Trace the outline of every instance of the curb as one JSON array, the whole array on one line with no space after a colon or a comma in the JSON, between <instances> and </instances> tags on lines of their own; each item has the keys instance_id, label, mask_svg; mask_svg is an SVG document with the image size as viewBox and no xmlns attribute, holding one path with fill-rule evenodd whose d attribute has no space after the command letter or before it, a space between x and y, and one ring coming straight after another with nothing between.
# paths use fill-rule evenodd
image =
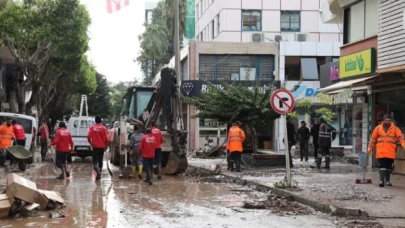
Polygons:
<instances>
[{"instance_id":1,"label":"curb","mask_svg":"<svg viewBox=\"0 0 405 228\"><path fill-rule=\"evenodd\" d=\"M263 185L253 181L246 180L242 178L229 175L227 174L222 173L218 174L229 178L237 184L242 185L254 186L256 191L263 192L270 192L280 197L292 197L295 201L299 203L313 208L321 212L341 217L369 217L368 213L364 210L353 208L347 208L335 206L331 204L320 203L320 202L300 196L289 191L284 189L275 188L268 186ZM189 165L189 167L196 168L200 168L210 170L209 168L204 167L200 167Z\"/></svg>"}]
</instances>

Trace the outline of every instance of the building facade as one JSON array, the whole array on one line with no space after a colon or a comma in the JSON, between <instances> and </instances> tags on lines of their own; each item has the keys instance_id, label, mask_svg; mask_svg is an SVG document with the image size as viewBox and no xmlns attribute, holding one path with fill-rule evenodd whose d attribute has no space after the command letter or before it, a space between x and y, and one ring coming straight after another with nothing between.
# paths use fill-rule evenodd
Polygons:
<instances>
[{"instance_id":1,"label":"building facade","mask_svg":"<svg viewBox=\"0 0 405 228\"><path fill-rule=\"evenodd\" d=\"M254 80L267 81L269 85L275 81L286 82L287 89L292 89L302 81L303 91L297 95L296 99L309 98L313 101L315 105L320 104L316 97L317 91L320 87L320 66L338 59L340 55L340 47L343 42L342 27L340 23L329 24L323 23L324 5L328 4L328 0L287 0L277 1L255 0L195 0L195 41L191 42L183 48L181 58L182 80ZM217 126L215 121L191 119L195 112L191 106L183 109L188 110L187 117L189 137L189 149L195 149L202 148L205 143L205 137L211 133L216 136L218 127L225 130L225 126ZM272 141L272 149L284 149L283 139L284 135L284 128L280 127L283 123L276 120L273 127L267 134L267 140ZM226 131L220 131L220 142L226 136ZM300 120L306 118L304 113L300 113ZM168 65L174 67L174 60Z\"/></svg>"}]
</instances>

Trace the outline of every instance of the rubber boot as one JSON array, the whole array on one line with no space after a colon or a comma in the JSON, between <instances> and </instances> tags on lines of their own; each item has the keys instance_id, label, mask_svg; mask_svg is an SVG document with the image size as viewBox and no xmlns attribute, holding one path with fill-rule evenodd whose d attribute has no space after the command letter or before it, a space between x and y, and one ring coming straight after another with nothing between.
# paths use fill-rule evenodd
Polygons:
<instances>
[{"instance_id":1,"label":"rubber boot","mask_svg":"<svg viewBox=\"0 0 405 228\"><path fill-rule=\"evenodd\" d=\"M62 180L65 178L65 172L64 174L65 171L64 166L63 168L63 164L60 169L62 170L62 171L61 175L56 178Z\"/></svg>"},{"instance_id":2,"label":"rubber boot","mask_svg":"<svg viewBox=\"0 0 405 228\"><path fill-rule=\"evenodd\" d=\"M162 165L160 164L159 163L157 168L158 170L158 180L161 180L161 177Z\"/></svg>"},{"instance_id":3,"label":"rubber boot","mask_svg":"<svg viewBox=\"0 0 405 228\"><path fill-rule=\"evenodd\" d=\"M230 163L230 171L233 172L234 172L234 161L232 160L228 163Z\"/></svg>"},{"instance_id":4,"label":"rubber boot","mask_svg":"<svg viewBox=\"0 0 405 228\"><path fill-rule=\"evenodd\" d=\"M135 178L136 174L136 167L132 167L132 177Z\"/></svg>"},{"instance_id":5,"label":"rubber boot","mask_svg":"<svg viewBox=\"0 0 405 228\"><path fill-rule=\"evenodd\" d=\"M386 170L379 170L380 180L379 186L382 187L384 187L385 186L384 181L386 173Z\"/></svg>"},{"instance_id":6,"label":"rubber boot","mask_svg":"<svg viewBox=\"0 0 405 228\"><path fill-rule=\"evenodd\" d=\"M386 185L388 186L392 186L392 184L390 182L390 178L391 170L386 170L385 179L386 177Z\"/></svg>"},{"instance_id":7,"label":"rubber boot","mask_svg":"<svg viewBox=\"0 0 405 228\"><path fill-rule=\"evenodd\" d=\"M4 155L0 155L0 167L5 167L5 156Z\"/></svg>"},{"instance_id":8,"label":"rubber boot","mask_svg":"<svg viewBox=\"0 0 405 228\"><path fill-rule=\"evenodd\" d=\"M143 167L144 166L140 165L138 167L138 178L141 179L142 179L142 175Z\"/></svg>"},{"instance_id":9,"label":"rubber boot","mask_svg":"<svg viewBox=\"0 0 405 228\"><path fill-rule=\"evenodd\" d=\"M322 158L323 157L318 156L316 160L316 168L319 169L321 168Z\"/></svg>"},{"instance_id":10,"label":"rubber boot","mask_svg":"<svg viewBox=\"0 0 405 228\"><path fill-rule=\"evenodd\" d=\"M229 160L227 163L227 170L231 170L231 164Z\"/></svg>"},{"instance_id":11,"label":"rubber boot","mask_svg":"<svg viewBox=\"0 0 405 228\"><path fill-rule=\"evenodd\" d=\"M325 157L325 167L322 168L326 169L330 169L330 157Z\"/></svg>"},{"instance_id":12,"label":"rubber boot","mask_svg":"<svg viewBox=\"0 0 405 228\"><path fill-rule=\"evenodd\" d=\"M70 177L70 173L68 172L67 165L66 164L62 165L64 166L65 174L66 174L66 178L69 178Z\"/></svg>"}]
</instances>

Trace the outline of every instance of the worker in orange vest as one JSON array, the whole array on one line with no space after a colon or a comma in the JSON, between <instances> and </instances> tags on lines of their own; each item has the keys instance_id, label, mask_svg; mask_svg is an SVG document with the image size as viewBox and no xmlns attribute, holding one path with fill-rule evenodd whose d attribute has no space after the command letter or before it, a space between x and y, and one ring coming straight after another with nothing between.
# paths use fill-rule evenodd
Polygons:
<instances>
[{"instance_id":1,"label":"worker in orange vest","mask_svg":"<svg viewBox=\"0 0 405 228\"><path fill-rule=\"evenodd\" d=\"M231 171L234 171L234 167L233 164L235 163L237 172L241 172L241 168L240 165L242 157L243 147L243 141L246 139L244 131L240 128L241 124L238 120L237 122L233 123L231 128L229 130L227 144L227 149L228 149L230 153L231 159L229 162L229 164Z\"/></svg>"},{"instance_id":2,"label":"worker in orange vest","mask_svg":"<svg viewBox=\"0 0 405 228\"><path fill-rule=\"evenodd\" d=\"M392 169L393 164L396 157L397 142L398 144L399 142L403 149L405 149L405 142L404 137L400 129L393 124L389 115L385 115L382 123L375 128L372 134L369 146L368 152L369 156L372 152L372 148L376 148L376 158L378 159L379 167L380 182L379 187L389 186L393 186L390 181L390 176Z\"/></svg>"},{"instance_id":3,"label":"worker in orange vest","mask_svg":"<svg viewBox=\"0 0 405 228\"><path fill-rule=\"evenodd\" d=\"M12 141L14 138L15 137L13 131L12 123L12 119L11 118L7 118L7 122L0 126L0 166L4 167L5 165L5 163L7 151L6 149L12 145Z\"/></svg>"}]
</instances>

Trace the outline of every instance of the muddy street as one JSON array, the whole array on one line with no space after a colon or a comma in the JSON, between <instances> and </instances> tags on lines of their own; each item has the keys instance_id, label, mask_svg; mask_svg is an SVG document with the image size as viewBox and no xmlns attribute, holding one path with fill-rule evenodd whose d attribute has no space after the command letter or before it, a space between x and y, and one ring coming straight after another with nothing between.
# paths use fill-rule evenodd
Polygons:
<instances>
[{"instance_id":1,"label":"muddy street","mask_svg":"<svg viewBox=\"0 0 405 228\"><path fill-rule=\"evenodd\" d=\"M252 191L248 189L241 189L241 186L233 184L197 182L195 178L180 176L164 176L162 181L155 180L154 185L150 186L138 179L122 180L118 178L119 170L113 167L114 178L112 180L105 169L101 181L95 183L92 173L91 160L73 162L70 180L64 181L55 179L52 163L39 164L23 173L17 173L36 182L39 189L53 190L59 192L66 202L66 206L58 210L66 216L62 218L49 219L49 211L39 211L35 217L23 217L7 218L0 220L1 227L249 227L298 227L335 227L335 225L323 215L307 209L308 213L302 215L291 212L281 213L274 213L270 210L246 209L242 207L245 201L253 201L267 198L266 194ZM5 172L1 169L1 185L4 185Z\"/></svg>"}]
</instances>

